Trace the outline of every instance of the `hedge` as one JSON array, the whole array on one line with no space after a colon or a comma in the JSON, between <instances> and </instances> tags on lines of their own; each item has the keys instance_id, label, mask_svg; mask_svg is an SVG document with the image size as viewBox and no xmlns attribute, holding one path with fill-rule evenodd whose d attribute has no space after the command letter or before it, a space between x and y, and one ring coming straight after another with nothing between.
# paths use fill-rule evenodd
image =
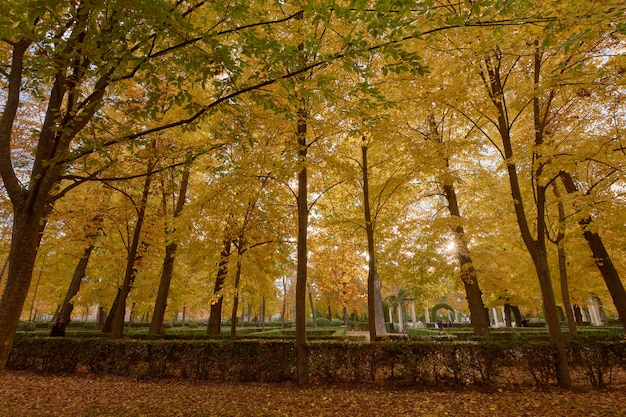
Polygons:
<instances>
[{"instance_id":1,"label":"hedge","mask_svg":"<svg viewBox=\"0 0 626 417\"><path fill-rule=\"evenodd\" d=\"M296 381L296 352L294 341L282 340L111 340L104 338L81 338L17 337L7 364L8 369L33 371L43 373L84 373L121 375L139 378L185 378L201 380L275 382ZM315 341L307 343L310 380L314 383L388 384L416 386L429 386L445 384L466 386L479 385L511 385L532 384L543 386L555 383L555 352L550 342L519 342L486 340L471 342L396 341L383 341L374 343ZM606 386L618 381L625 382L626 358L626 340L578 340L569 342L567 346L570 364L575 380L597 386Z\"/></svg>"}]
</instances>

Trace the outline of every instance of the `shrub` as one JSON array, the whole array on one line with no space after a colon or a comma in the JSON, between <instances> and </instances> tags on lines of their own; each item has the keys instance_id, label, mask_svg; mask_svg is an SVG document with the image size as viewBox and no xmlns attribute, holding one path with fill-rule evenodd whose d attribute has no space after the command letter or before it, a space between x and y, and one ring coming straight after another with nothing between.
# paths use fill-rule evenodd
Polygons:
<instances>
[{"instance_id":1,"label":"shrub","mask_svg":"<svg viewBox=\"0 0 626 417\"><path fill-rule=\"evenodd\" d=\"M333 318L331 322L331 326L342 326L344 324L343 320L335 318Z\"/></svg>"},{"instance_id":2,"label":"shrub","mask_svg":"<svg viewBox=\"0 0 626 417\"><path fill-rule=\"evenodd\" d=\"M490 385L494 386L532 384L543 386L556 382L554 349L549 341L495 340L452 342L393 340L365 343L323 340L308 342L307 349L310 381L314 383L366 383L428 386L439 385ZM26 370L41 372L70 373L85 369L90 372L132 376L137 378L164 377L191 378L201 380L277 382L295 380L295 343L290 340L149 340L65 337L55 338L18 334L7 364L7 369ZM567 345L573 375L587 377L592 385L601 386L623 382L613 370L626 364L626 342L619 340L594 340L578 339Z\"/></svg>"},{"instance_id":3,"label":"shrub","mask_svg":"<svg viewBox=\"0 0 626 417\"><path fill-rule=\"evenodd\" d=\"M37 328L34 322L24 321L19 323L18 328L19 331L33 331Z\"/></svg>"},{"instance_id":4,"label":"shrub","mask_svg":"<svg viewBox=\"0 0 626 417\"><path fill-rule=\"evenodd\" d=\"M97 326L95 322L84 322L83 324L83 328L86 330L97 330Z\"/></svg>"},{"instance_id":5,"label":"shrub","mask_svg":"<svg viewBox=\"0 0 626 417\"><path fill-rule=\"evenodd\" d=\"M192 329L195 329L199 327L199 324L195 321L192 320L188 322L188 327Z\"/></svg>"},{"instance_id":6,"label":"shrub","mask_svg":"<svg viewBox=\"0 0 626 417\"><path fill-rule=\"evenodd\" d=\"M317 318L316 322L318 327L330 327L331 323L329 319L325 317L319 317L321 318Z\"/></svg>"}]
</instances>

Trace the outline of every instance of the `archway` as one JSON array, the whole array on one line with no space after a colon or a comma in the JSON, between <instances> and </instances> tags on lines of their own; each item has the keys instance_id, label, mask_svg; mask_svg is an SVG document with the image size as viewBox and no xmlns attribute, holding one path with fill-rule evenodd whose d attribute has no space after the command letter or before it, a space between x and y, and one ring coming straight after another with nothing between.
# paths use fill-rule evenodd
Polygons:
<instances>
[{"instance_id":1,"label":"archway","mask_svg":"<svg viewBox=\"0 0 626 417\"><path fill-rule=\"evenodd\" d=\"M430 314L432 322L437 320L437 316L436 315L437 311L443 308L446 309L451 312L453 317L453 321L457 321L456 313L455 311L449 304L445 303L438 303L432 308Z\"/></svg>"}]
</instances>

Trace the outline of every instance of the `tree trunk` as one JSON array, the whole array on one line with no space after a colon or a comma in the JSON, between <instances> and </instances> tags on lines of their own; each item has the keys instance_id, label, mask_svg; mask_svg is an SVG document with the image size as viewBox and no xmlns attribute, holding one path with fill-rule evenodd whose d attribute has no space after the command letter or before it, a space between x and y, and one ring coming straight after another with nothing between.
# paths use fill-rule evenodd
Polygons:
<instances>
[{"instance_id":1,"label":"tree trunk","mask_svg":"<svg viewBox=\"0 0 626 417\"><path fill-rule=\"evenodd\" d=\"M575 317L574 317L569 294L567 269L566 254L564 244L566 226L565 221L566 220L565 211L562 200L560 198L560 192L557 185L553 183L553 191L557 199L559 218L559 229L556 241L558 256L559 273L560 279L561 294L569 331L571 337L576 337L578 334Z\"/></svg>"},{"instance_id":2,"label":"tree trunk","mask_svg":"<svg viewBox=\"0 0 626 417\"><path fill-rule=\"evenodd\" d=\"M105 314L104 322L101 329L102 333L111 333L112 326L112 322L114 315L115 310L116 312L117 305L120 299L121 293L121 287L118 288L116 295L108 314Z\"/></svg>"},{"instance_id":3,"label":"tree trunk","mask_svg":"<svg viewBox=\"0 0 626 417\"><path fill-rule=\"evenodd\" d=\"M522 316L519 307L515 305L511 305L511 309L514 319L515 319L516 327L521 327L522 325Z\"/></svg>"},{"instance_id":4,"label":"tree trunk","mask_svg":"<svg viewBox=\"0 0 626 417\"><path fill-rule=\"evenodd\" d=\"M213 335L219 335L221 331L222 308L224 283L228 272L228 261L231 251L232 239L228 236L226 236L223 242L223 247L217 273L214 289L213 297L217 298L211 302L210 313L207 328L207 333Z\"/></svg>"},{"instance_id":5,"label":"tree trunk","mask_svg":"<svg viewBox=\"0 0 626 417\"><path fill-rule=\"evenodd\" d=\"M241 297L241 303L242 307L241 314L241 320L242 326L244 325L245 321L246 314L245 313L245 301L243 295Z\"/></svg>"},{"instance_id":6,"label":"tree trunk","mask_svg":"<svg viewBox=\"0 0 626 417\"><path fill-rule=\"evenodd\" d=\"M485 337L489 336L489 319L488 314L484 314L485 308L482 298L482 292L479 286L477 276L466 239L464 228L461 224L461 216L457 197L453 179L450 173L449 162L449 155L440 150L440 155L444 168L443 177L441 181L446 199L449 213L452 221L450 227L454 236L456 255L460 267L461 275L461 279L465 288L466 298L470 312L472 327L475 335ZM428 117L429 133L429 138L438 145L442 145L443 141L442 135L439 129L432 113Z\"/></svg>"},{"instance_id":7,"label":"tree trunk","mask_svg":"<svg viewBox=\"0 0 626 417\"><path fill-rule=\"evenodd\" d=\"M153 164L149 161L141 199L138 209L137 220L133 234L132 242L129 249L124 279L122 285L118 294L119 298L117 304L112 312L111 329L111 339L121 339L123 336L124 322L126 307L126 301L131 290L137 272L136 263L142 258L138 252L140 241L141 232L145 216L152 177Z\"/></svg>"},{"instance_id":8,"label":"tree trunk","mask_svg":"<svg viewBox=\"0 0 626 417\"><path fill-rule=\"evenodd\" d=\"M2 113L0 117L0 175L6 193L11 201L13 211L11 244L6 282L0 303L0 372L4 369L9 355L30 284L39 246L49 213L55 201L49 197L59 183L66 164L58 162L59 158L65 158L72 140L100 108L100 102L109 83L110 69L100 72L100 78L88 80L95 88L88 93L81 109L77 109L78 95L68 91L72 85L83 85L87 73L82 66L86 61L75 60L75 65L59 65L54 74L49 78L53 79L47 98L47 108L38 135L29 179L19 178L15 171L11 141L23 90L24 57L34 41L29 37L15 40L6 51L10 56L10 66L4 68L5 94ZM57 54L50 59L63 59L62 54L71 53L76 54L84 48L85 34L90 14L86 5L80 9L72 23L71 36L63 39L64 45L59 45ZM73 73L67 71L72 67Z\"/></svg>"},{"instance_id":9,"label":"tree trunk","mask_svg":"<svg viewBox=\"0 0 626 417\"><path fill-rule=\"evenodd\" d=\"M231 323L230 336L232 340L236 340L237 318L237 313L239 298L239 288L241 273L241 269L242 265L240 261L237 261L236 266L235 281L234 285L235 289L234 293L233 304L231 315ZM243 316L242 321L243 323Z\"/></svg>"},{"instance_id":10,"label":"tree trunk","mask_svg":"<svg viewBox=\"0 0 626 417\"><path fill-rule=\"evenodd\" d=\"M455 238L455 246L457 259L459 263L461 274L461 279L464 286L470 312L472 327L475 335L485 337L489 336L489 322L488 315L484 314L485 308L482 298L482 292L479 287L477 275L465 236L465 232L463 227L460 223L461 218L455 189L452 184L444 184L444 191L448 204L449 212L455 224L451 228Z\"/></svg>"},{"instance_id":11,"label":"tree trunk","mask_svg":"<svg viewBox=\"0 0 626 417\"><path fill-rule=\"evenodd\" d=\"M9 267L5 286L0 303L0 371L3 370L10 353L22 310L24 306L30 285L43 229L46 221L40 222L44 213L43 204L41 203L33 210L16 210L14 205L13 230L9 255Z\"/></svg>"},{"instance_id":12,"label":"tree trunk","mask_svg":"<svg viewBox=\"0 0 626 417\"><path fill-rule=\"evenodd\" d=\"M298 157L299 169L298 176L297 211L298 232L297 237L297 264L295 305L296 303L296 315L295 320L296 332L297 380L300 385L308 384L309 380L308 363L308 357L306 345L306 303L307 281L307 234L309 210L308 205L308 188L307 155L308 146L307 141L307 113L305 104L303 99L298 110L297 133Z\"/></svg>"},{"instance_id":13,"label":"tree trunk","mask_svg":"<svg viewBox=\"0 0 626 417\"><path fill-rule=\"evenodd\" d=\"M317 324L315 310L312 292L311 293L310 287L308 293L309 297L309 301L312 315L312 318L313 328L317 328Z\"/></svg>"},{"instance_id":14,"label":"tree trunk","mask_svg":"<svg viewBox=\"0 0 626 417\"><path fill-rule=\"evenodd\" d=\"M174 256L177 249L177 241L172 241L166 245L159 287L155 303L154 311L150 326L150 334L164 334L164 329L163 324L169 291L173 274L175 260ZM181 180L180 189L173 215L174 219L179 216L184 206L189 178L189 168L186 168L183 172ZM167 219L167 203L165 187L163 187L163 204L164 214ZM165 229L166 236L170 235L175 231L170 231L166 222Z\"/></svg>"},{"instance_id":15,"label":"tree trunk","mask_svg":"<svg viewBox=\"0 0 626 417\"><path fill-rule=\"evenodd\" d=\"M282 302L281 321L281 329L284 329L285 325L285 318L287 306L287 296L286 281L284 276L282 277L283 289L283 298Z\"/></svg>"},{"instance_id":16,"label":"tree trunk","mask_svg":"<svg viewBox=\"0 0 626 417\"><path fill-rule=\"evenodd\" d=\"M566 388L571 388L571 379L564 342L557 311L556 302L552 285L546 249L546 239L545 206L546 198L545 187L541 180L542 165L537 165L532 173L533 177L536 217L536 239L532 234L523 203L523 196L519 182L510 133L510 126L507 118L506 103L498 62L495 66L492 60L498 57L485 59L486 70L483 75L489 89L492 102L497 111L498 130L501 136L513 203L518 225L522 239L532 259L540 285L546 320L551 340L556 350L556 369L559 386ZM533 161L542 161L540 149L543 144L543 132L545 127L541 118L541 114L546 114L545 109L542 113L538 95L533 98L533 117L535 129L535 136ZM541 62L541 56L538 49L534 57L534 83L538 86Z\"/></svg>"},{"instance_id":17,"label":"tree trunk","mask_svg":"<svg viewBox=\"0 0 626 417\"><path fill-rule=\"evenodd\" d=\"M3 264L2 270L1 268L0 271L0 283L1 283L3 278L4 278L5 273L8 268L9 261L9 257L7 256Z\"/></svg>"},{"instance_id":18,"label":"tree trunk","mask_svg":"<svg viewBox=\"0 0 626 417\"><path fill-rule=\"evenodd\" d=\"M46 205L45 201L54 183L54 178L45 178L42 171L41 152L37 152L37 160L33 167L32 182L38 186L40 192L26 190L13 170L11 141L13 126L20 103L24 56L31 44L31 40L21 40L12 45L10 72L7 77L7 93L2 114L0 118L0 172L4 187L11 201L13 210L13 218L11 244L8 260L8 271L5 287L0 300L0 372L4 369L10 353L22 310L24 306L31 281L38 250L45 224ZM60 108L60 102L56 107L52 102L48 115ZM46 133L42 130L40 138ZM46 137L48 141L52 142L52 138Z\"/></svg>"},{"instance_id":19,"label":"tree trunk","mask_svg":"<svg viewBox=\"0 0 626 417\"><path fill-rule=\"evenodd\" d=\"M582 312L580 306L576 305L573 305L574 316L576 321L576 324L579 325L583 325L583 321Z\"/></svg>"},{"instance_id":20,"label":"tree trunk","mask_svg":"<svg viewBox=\"0 0 626 417\"><path fill-rule=\"evenodd\" d=\"M602 276L612 298L613 303L617 310L621 321L622 326L626 329L626 291L617 271L607 251L599 234L593 231L591 215L578 221L578 222L583 231L583 235L589 246L593 255L594 261ZM577 193L577 188L571 176L565 172L561 172L560 177L568 193Z\"/></svg>"},{"instance_id":21,"label":"tree trunk","mask_svg":"<svg viewBox=\"0 0 626 417\"><path fill-rule=\"evenodd\" d=\"M512 327L512 311L511 306L509 303L505 303L507 304L504 304L504 313L505 325L508 329Z\"/></svg>"},{"instance_id":22,"label":"tree trunk","mask_svg":"<svg viewBox=\"0 0 626 417\"><path fill-rule=\"evenodd\" d=\"M99 214L90 221L97 226L93 233L88 234L87 238L89 243L85 249L75 269L67 292L59 312L59 317L64 319L65 323L69 323L72 310L74 306L72 301L79 291L82 280L86 274L86 270L90 257L95 246L99 230L101 230L102 217Z\"/></svg>"},{"instance_id":23,"label":"tree trunk","mask_svg":"<svg viewBox=\"0 0 626 417\"><path fill-rule=\"evenodd\" d=\"M368 324L371 341L376 341L378 336L386 333L382 308L382 297L380 293L380 287L377 288L378 276L376 266L376 260L374 234L374 225L372 220L369 193L369 177L367 155L368 147L365 143L361 146L362 154L362 171L363 187L362 185L365 228L367 240L368 250Z\"/></svg>"}]
</instances>

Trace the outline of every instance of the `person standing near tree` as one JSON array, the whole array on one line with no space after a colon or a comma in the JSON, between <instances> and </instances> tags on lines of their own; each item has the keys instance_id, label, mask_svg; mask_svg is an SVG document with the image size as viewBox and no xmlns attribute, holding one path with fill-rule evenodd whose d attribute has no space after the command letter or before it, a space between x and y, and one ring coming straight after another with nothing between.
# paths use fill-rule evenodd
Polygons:
<instances>
[{"instance_id":1,"label":"person standing near tree","mask_svg":"<svg viewBox=\"0 0 626 417\"><path fill-rule=\"evenodd\" d=\"M65 322L63 318L59 318L54 326L52 327L51 334L52 337L64 337L65 335Z\"/></svg>"}]
</instances>

